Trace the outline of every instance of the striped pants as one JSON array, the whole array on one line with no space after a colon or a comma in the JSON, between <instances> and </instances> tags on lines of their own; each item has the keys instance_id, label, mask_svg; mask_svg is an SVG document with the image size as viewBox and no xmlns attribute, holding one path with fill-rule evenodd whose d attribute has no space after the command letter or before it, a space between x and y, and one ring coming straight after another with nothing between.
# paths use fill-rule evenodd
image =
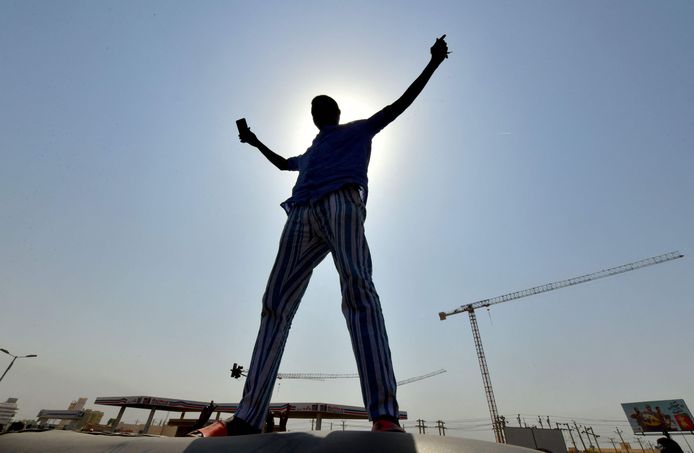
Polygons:
<instances>
[{"instance_id":1,"label":"striped pants","mask_svg":"<svg viewBox=\"0 0 694 453\"><path fill-rule=\"evenodd\" d=\"M365 207L357 188L346 187L308 205L292 207L280 240L279 250L263 298L260 329L256 341L242 398L236 416L256 427L261 428L266 418L274 385L292 321L314 269L330 252L339 273L342 297L342 310L346 320L356 360L364 403L371 419L387 416L397 418L399 413L396 398L396 382L393 371L387 336L378 295L372 282L372 266L370 253L364 233Z\"/></svg>"}]
</instances>

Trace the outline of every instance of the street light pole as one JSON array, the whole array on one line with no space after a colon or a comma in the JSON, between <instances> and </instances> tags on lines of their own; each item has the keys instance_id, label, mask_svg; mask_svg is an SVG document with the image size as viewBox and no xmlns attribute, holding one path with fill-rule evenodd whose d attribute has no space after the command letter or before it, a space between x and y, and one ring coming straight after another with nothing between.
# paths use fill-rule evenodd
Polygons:
<instances>
[{"instance_id":1,"label":"street light pole","mask_svg":"<svg viewBox=\"0 0 694 453\"><path fill-rule=\"evenodd\" d=\"M1 351L13 357L13 358L9 365L6 369L4 373L0 377L0 381L3 381L2 380L18 358L28 358L39 357L35 354L31 354L22 356L17 356L9 352L8 350L0 348L0 352Z\"/></svg>"}]
</instances>

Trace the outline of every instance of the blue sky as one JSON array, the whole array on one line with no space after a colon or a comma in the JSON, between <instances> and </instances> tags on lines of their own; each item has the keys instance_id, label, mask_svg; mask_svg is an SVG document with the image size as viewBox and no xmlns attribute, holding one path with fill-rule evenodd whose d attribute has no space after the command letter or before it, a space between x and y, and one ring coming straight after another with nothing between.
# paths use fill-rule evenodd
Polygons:
<instances>
[{"instance_id":1,"label":"blue sky","mask_svg":"<svg viewBox=\"0 0 694 453\"><path fill-rule=\"evenodd\" d=\"M40 357L17 362L0 385L0 398L19 397L20 417L33 417L41 408L62 408L78 396L148 395L229 402L239 400L243 384L227 377L232 362L248 363L259 321L260 301L286 215L278 204L290 195L296 174L276 171L257 151L238 142L233 121L242 116L265 143L286 158L303 152L314 135L309 110L312 95L332 94L343 108L343 122L365 117L395 100L424 68L433 39L445 32L452 52L410 109L374 139L367 230L398 380L443 368L449 372L402 388L398 399L414 420L485 420L487 410L469 325L464 315L440 323L436 313L462 304L676 250L688 255L683 259L604 280L501 305L478 317L500 412L622 420L620 402L683 397L692 406L693 277L694 109L694 4L686 1L546 2L195 2L44 2L2 0L0 12L0 348ZM328 259L316 271L292 328L281 372L354 373L355 365L340 308L338 275ZM357 382L284 382L273 400L362 404ZM458 430L453 435L492 438L486 431Z\"/></svg>"}]
</instances>

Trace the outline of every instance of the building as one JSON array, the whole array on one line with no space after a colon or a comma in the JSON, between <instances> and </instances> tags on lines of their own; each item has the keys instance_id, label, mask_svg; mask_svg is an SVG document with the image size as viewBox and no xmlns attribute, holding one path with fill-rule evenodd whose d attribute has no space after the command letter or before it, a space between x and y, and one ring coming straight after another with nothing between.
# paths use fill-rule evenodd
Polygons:
<instances>
[{"instance_id":1,"label":"building","mask_svg":"<svg viewBox=\"0 0 694 453\"><path fill-rule=\"evenodd\" d=\"M16 398L8 398L6 402L0 404L0 431L1 431L8 426L18 410L17 401L19 400Z\"/></svg>"},{"instance_id":2,"label":"building","mask_svg":"<svg viewBox=\"0 0 694 453\"><path fill-rule=\"evenodd\" d=\"M86 397L82 397L77 400L72 402L71 403L68 408L68 410L80 410L84 409L85 404L86 406L87 399Z\"/></svg>"},{"instance_id":3,"label":"building","mask_svg":"<svg viewBox=\"0 0 694 453\"><path fill-rule=\"evenodd\" d=\"M104 414L102 411L97 411L84 408L87 398L79 398L78 400L72 401L67 410L49 410L45 409L41 410L37 416L39 423L42 425L50 424L51 420L59 420L55 428L70 430L80 430L89 425L91 426L99 424Z\"/></svg>"},{"instance_id":4,"label":"building","mask_svg":"<svg viewBox=\"0 0 694 453\"><path fill-rule=\"evenodd\" d=\"M82 397L77 400L71 402L67 410L70 411L83 411L85 404L86 406L87 398ZM70 429L66 427L74 422L66 419L62 419L56 427L58 429Z\"/></svg>"}]
</instances>

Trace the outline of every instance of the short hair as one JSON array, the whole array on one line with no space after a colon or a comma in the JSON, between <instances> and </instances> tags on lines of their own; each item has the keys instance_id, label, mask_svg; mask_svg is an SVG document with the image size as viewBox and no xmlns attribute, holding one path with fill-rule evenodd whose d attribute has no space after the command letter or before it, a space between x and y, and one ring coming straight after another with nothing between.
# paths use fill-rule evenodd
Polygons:
<instances>
[{"instance_id":1,"label":"short hair","mask_svg":"<svg viewBox=\"0 0 694 453\"><path fill-rule=\"evenodd\" d=\"M325 95L319 95L314 97L311 103L312 107L312 111L323 113L334 113L341 114L339 107L337 103L334 99L329 96Z\"/></svg>"}]
</instances>

